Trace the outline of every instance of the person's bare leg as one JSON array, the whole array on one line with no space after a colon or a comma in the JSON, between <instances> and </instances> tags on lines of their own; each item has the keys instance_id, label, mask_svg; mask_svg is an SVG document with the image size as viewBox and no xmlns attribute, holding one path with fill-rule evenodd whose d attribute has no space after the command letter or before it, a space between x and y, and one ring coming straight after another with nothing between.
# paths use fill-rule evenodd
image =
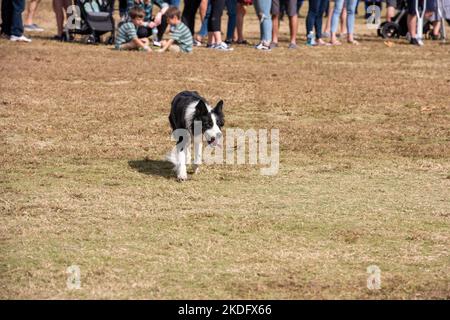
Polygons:
<instances>
[{"instance_id":1,"label":"person's bare leg","mask_svg":"<svg viewBox=\"0 0 450 320\"><path fill-rule=\"evenodd\" d=\"M214 39L213 41L217 44L221 44L222 42L221 32L219 31L215 32L213 32L213 39Z\"/></svg>"},{"instance_id":2,"label":"person's bare leg","mask_svg":"<svg viewBox=\"0 0 450 320\"><path fill-rule=\"evenodd\" d=\"M215 44L215 40L214 37L213 32L208 32L207 40L207 44Z\"/></svg>"},{"instance_id":3,"label":"person's bare leg","mask_svg":"<svg viewBox=\"0 0 450 320\"><path fill-rule=\"evenodd\" d=\"M291 17L289 17L290 36L290 43L295 44L296 44L296 39L298 31L298 17L299 16L295 15Z\"/></svg>"},{"instance_id":4,"label":"person's bare leg","mask_svg":"<svg viewBox=\"0 0 450 320\"><path fill-rule=\"evenodd\" d=\"M242 42L244 39L243 33L244 21L244 17L246 13L246 11L245 6L238 2L237 7L237 20L236 24L237 40L238 42Z\"/></svg>"},{"instance_id":5,"label":"person's bare leg","mask_svg":"<svg viewBox=\"0 0 450 320\"><path fill-rule=\"evenodd\" d=\"M139 47L132 41L129 42L124 44L123 43L120 47L120 49L125 50L131 50L136 49Z\"/></svg>"},{"instance_id":6,"label":"person's bare leg","mask_svg":"<svg viewBox=\"0 0 450 320\"><path fill-rule=\"evenodd\" d=\"M408 30L411 36L411 38L416 38L417 34L417 19L416 15L412 15L408 14L407 19Z\"/></svg>"},{"instance_id":7,"label":"person's bare leg","mask_svg":"<svg viewBox=\"0 0 450 320\"><path fill-rule=\"evenodd\" d=\"M179 46L175 44L171 45L169 48L169 52L175 53L179 53L181 50Z\"/></svg>"},{"instance_id":8,"label":"person's bare leg","mask_svg":"<svg viewBox=\"0 0 450 320\"><path fill-rule=\"evenodd\" d=\"M57 0L53 0L53 9L55 13L56 18L57 30L57 35L60 36L61 36L63 32L63 28L64 18L62 2Z\"/></svg>"},{"instance_id":9,"label":"person's bare leg","mask_svg":"<svg viewBox=\"0 0 450 320\"><path fill-rule=\"evenodd\" d=\"M208 0L201 0L200 6L199 7L199 11L202 24L206 15L208 3Z\"/></svg>"},{"instance_id":10,"label":"person's bare leg","mask_svg":"<svg viewBox=\"0 0 450 320\"><path fill-rule=\"evenodd\" d=\"M41 1L42 0L29 0L26 12L26 17L24 23L24 25L32 25L33 23L33 19L37 9Z\"/></svg>"},{"instance_id":11,"label":"person's bare leg","mask_svg":"<svg viewBox=\"0 0 450 320\"><path fill-rule=\"evenodd\" d=\"M391 22L393 17L394 17L395 13L395 8L391 6L388 6L386 12L386 20L387 22Z\"/></svg>"},{"instance_id":12,"label":"person's bare leg","mask_svg":"<svg viewBox=\"0 0 450 320\"><path fill-rule=\"evenodd\" d=\"M201 0L199 8L199 12L200 18L202 24L206 15L208 3L208 0ZM203 37L198 34L195 34L194 39L197 41L202 42ZM208 43L210 43L209 40Z\"/></svg>"},{"instance_id":13,"label":"person's bare leg","mask_svg":"<svg viewBox=\"0 0 450 320\"><path fill-rule=\"evenodd\" d=\"M272 42L274 43L278 43L279 25L279 19L278 15L272 15Z\"/></svg>"},{"instance_id":14,"label":"person's bare leg","mask_svg":"<svg viewBox=\"0 0 450 320\"><path fill-rule=\"evenodd\" d=\"M334 8L333 8L330 3L328 10L327 18L325 26L325 28L324 32L329 34L331 30L331 21L333 13Z\"/></svg>"},{"instance_id":15,"label":"person's bare leg","mask_svg":"<svg viewBox=\"0 0 450 320\"><path fill-rule=\"evenodd\" d=\"M438 36L440 35L441 27L441 20L438 20L433 22L433 34L434 36Z\"/></svg>"}]
</instances>

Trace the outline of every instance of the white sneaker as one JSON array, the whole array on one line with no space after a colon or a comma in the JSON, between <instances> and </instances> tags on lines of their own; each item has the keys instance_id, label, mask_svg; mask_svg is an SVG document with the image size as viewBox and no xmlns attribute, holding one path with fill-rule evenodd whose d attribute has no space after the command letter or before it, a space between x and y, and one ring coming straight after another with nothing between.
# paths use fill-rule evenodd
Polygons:
<instances>
[{"instance_id":1,"label":"white sneaker","mask_svg":"<svg viewBox=\"0 0 450 320\"><path fill-rule=\"evenodd\" d=\"M229 46L224 42L221 43L216 45L213 48L217 50L224 51L233 51L234 49Z\"/></svg>"},{"instance_id":2,"label":"white sneaker","mask_svg":"<svg viewBox=\"0 0 450 320\"><path fill-rule=\"evenodd\" d=\"M154 40L153 43L153 45L157 47L161 47L161 42Z\"/></svg>"},{"instance_id":3,"label":"white sneaker","mask_svg":"<svg viewBox=\"0 0 450 320\"><path fill-rule=\"evenodd\" d=\"M270 45L268 45L262 42L259 43L259 44L255 46L255 49L265 51L271 51L271 49Z\"/></svg>"},{"instance_id":4,"label":"white sneaker","mask_svg":"<svg viewBox=\"0 0 450 320\"><path fill-rule=\"evenodd\" d=\"M32 41L32 40L28 38L23 35L19 37L17 36L12 35L11 34L10 41L17 42L24 42L28 43Z\"/></svg>"}]
</instances>

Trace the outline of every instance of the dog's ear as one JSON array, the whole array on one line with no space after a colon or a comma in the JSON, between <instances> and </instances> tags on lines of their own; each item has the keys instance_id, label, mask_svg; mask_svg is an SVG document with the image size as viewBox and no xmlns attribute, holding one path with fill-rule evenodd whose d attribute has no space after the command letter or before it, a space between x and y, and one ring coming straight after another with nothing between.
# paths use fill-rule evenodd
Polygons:
<instances>
[{"instance_id":1,"label":"dog's ear","mask_svg":"<svg viewBox=\"0 0 450 320\"><path fill-rule=\"evenodd\" d=\"M220 100L217 104L213 111L214 113L218 114L222 114L223 102L223 100Z\"/></svg>"},{"instance_id":2,"label":"dog's ear","mask_svg":"<svg viewBox=\"0 0 450 320\"><path fill-rule=\"evenodd\" d=\"M199 115L205 115L209 113L208 109L204 101L203 100L199 100L198 104L196 106L196 113Z\"/></svg>"}]
</instances>

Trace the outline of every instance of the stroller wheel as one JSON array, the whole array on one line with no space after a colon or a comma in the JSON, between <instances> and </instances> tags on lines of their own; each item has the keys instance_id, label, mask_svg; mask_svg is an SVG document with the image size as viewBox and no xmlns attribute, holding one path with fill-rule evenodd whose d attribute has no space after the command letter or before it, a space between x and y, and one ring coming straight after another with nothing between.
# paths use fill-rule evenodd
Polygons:
<instances>
[{"instance_id":1,"label":"stroller wheel","mask_svg":"<svg viewBox=\"0 0 450 320\"><path fill-rule=\"evenodd\" d=\"M383 37L381 31L383 27L387 22L386 21L382 23L381 23L377 30L377 34L379 37Z\"/></svg>"},{"instance_id":2,"label":"stroller wheel","mask_svg":"<svg viewBox=\"0 0 450 320\"><path fill-rule=\"evenodd\" d=\"M95 44L96 42L96 37L93 35L89 35L89 36L85 38L85 43L88 44Z\"/></svg>"},{"instance_id":3,"label":"stroller wheel","mask_svg":"<svg viewBox=\"0 0 450 320\"><path fill-rule=\"evenodd\" d=\"M386 22L381 29L381 36L384 38L399 38L399 25L395 23L391 22Z\"/></svg>"}]
</instances>

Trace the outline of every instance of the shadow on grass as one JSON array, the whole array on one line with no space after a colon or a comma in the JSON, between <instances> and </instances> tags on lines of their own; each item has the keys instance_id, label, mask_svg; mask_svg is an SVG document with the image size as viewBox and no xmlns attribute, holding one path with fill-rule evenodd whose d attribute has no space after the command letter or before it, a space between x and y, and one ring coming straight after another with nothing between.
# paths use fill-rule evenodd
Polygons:
<instances>
[{"instance_id":1,"label":"shadow on grass","mask_svg":"<svg viewBox=\"0 0 450 320\"><path fill-rule=\"evenodd\" d=\"M173 164L167 161L163 160L141 159L143 160L132 160L128 161L128 165L134 170L147 175L159 176L164 177L168 179L174 177L173 168Z\"/></svg>"}]
</instances>

